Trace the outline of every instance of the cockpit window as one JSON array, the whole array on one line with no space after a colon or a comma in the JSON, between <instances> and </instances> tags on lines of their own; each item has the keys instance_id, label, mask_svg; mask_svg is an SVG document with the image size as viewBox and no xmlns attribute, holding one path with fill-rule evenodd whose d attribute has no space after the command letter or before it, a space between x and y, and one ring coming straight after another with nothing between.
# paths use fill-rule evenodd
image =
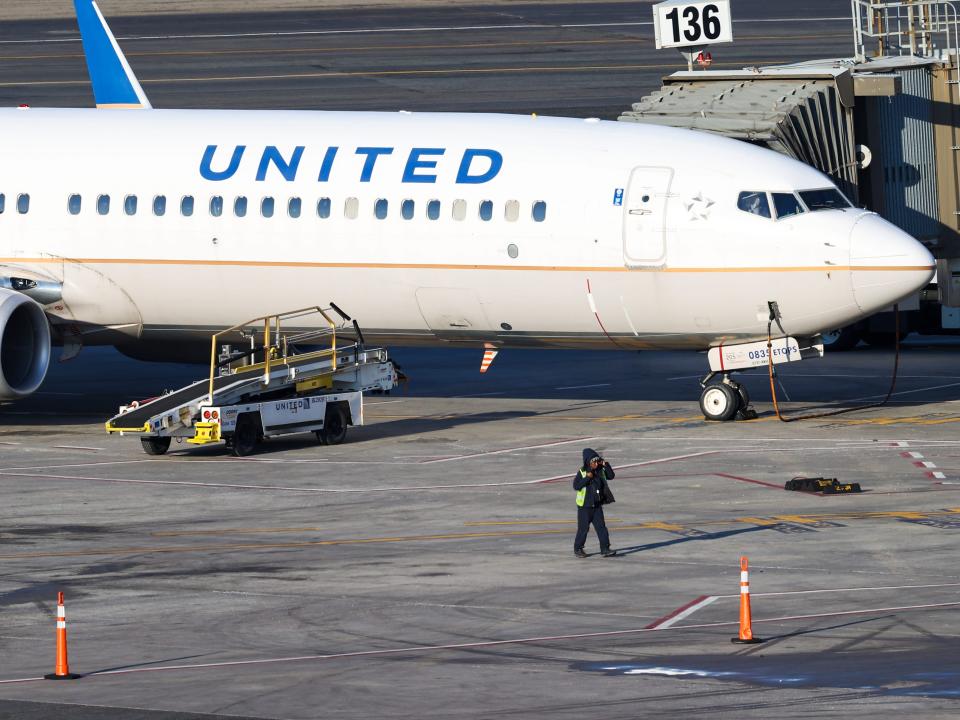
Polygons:
<instances>
[{"instance_id":1,"label":"cockpit window","mask_svg":"<svg viewBox=\"0 0 960 720\"><path fill-rule=\"evenodd\" d=\"M796 196L792 193L772 193L774 206L777 218L780 219L805 212Z\"/></svg>"},{"instance_id":2,"label":"cockpit window","mask_svg":"<svg viewBox=\"0 0 960 720\"><path fill-rule=\"evenodd\" d=\"M739 209L748 213L771 219L771 212L766 192L758 192L740 192L737 205Z\"/></svg>"},{"instance_id":3,"label":"cockpit window","mask_svg":"<svg viewBox=\"0 0 960 720\"><path fill-rule=\"evenodd\" d=\"M845 209L851 207L850 203L847 200L838 190L832 188L815 190L801 191L800 196L807 208L811 211L839 209Z\"/></svg>"}]
</instances>

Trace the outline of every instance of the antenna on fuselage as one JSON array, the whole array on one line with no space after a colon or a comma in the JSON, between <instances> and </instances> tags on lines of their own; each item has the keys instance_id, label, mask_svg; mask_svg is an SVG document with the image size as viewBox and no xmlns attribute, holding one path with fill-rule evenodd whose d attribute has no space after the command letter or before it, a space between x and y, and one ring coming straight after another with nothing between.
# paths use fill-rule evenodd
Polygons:
<instances>
[{"instance_id":1,"label":"antenna on fuselage","mask_svg":"<svg viewBox=\"0 0 960 720\"><path fill-rule=\"evenodd\" d=\"M111 31L95 0L74 0L78 24L96 105L99 109L153 109L151 105Z\"/></svg>"}]
</instances>

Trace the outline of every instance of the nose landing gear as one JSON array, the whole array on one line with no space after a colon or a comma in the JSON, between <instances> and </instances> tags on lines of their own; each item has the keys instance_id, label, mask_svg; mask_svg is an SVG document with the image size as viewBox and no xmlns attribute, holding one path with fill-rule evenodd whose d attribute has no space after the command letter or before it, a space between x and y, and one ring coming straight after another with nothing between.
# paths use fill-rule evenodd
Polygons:
<instances>
[{"instance_id":1,"label":"nose landing gear","mask_svg":"<svg viewBox=\"0 0 960 720\"><path fill-rule=\"evenodd\" d=\"M700 407L705 419L712 421L727 421L735 419L747 420L756 418L757 414L750 404L750 399L747 389L741 384L733 380L730 373L710 372L700 383L703 389L700 399ZM718 376L722 378L718 381L714 381Z\"/></svg>"}]
</instances>

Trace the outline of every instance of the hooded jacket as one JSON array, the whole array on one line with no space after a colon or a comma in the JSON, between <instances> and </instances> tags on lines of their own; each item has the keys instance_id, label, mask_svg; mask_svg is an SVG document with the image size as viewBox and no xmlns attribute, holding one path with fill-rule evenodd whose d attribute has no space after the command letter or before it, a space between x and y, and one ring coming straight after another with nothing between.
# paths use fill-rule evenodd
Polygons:
<instances>
[{"instance_id":1,"label":"hooded jacket","mask_svg":"<svg viewBox=\"0 0 960 720\"><path fill-rule=\"evenodd\" d=\"M573 489L579 492L582 488L587 488L582 507L596 507L601 505L602 489L609 479L615 478L615 473L607 461L593 473L593 477L587 477L591 472L589 465L590 459L600 456L593 448L584 448L582 455L583 459L582 466L573 479Z\"/></svg>"}]
</instances>

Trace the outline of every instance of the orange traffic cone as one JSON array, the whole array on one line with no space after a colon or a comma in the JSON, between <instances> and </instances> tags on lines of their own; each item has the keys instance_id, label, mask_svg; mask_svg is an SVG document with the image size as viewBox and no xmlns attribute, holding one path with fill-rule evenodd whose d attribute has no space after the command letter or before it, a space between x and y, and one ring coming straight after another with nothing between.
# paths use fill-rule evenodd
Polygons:
<instances>
[{"instance_id":1,"label":"orange traffic cone","mask_svg":"<svg viewBox=\"0 0 960 720\"><path fill-rule=\"evenodd\" d=\"M749 584L748 575L748 558L744 556L740 558L741 575L740 582L740 607L739 634L737 638L732 638L730 642L749 644L764 642L760 638L754 637L752 631L752 625Z\"/></svg>"},{"instance_id":2,"label":"orange traffic cone","mask_svg":"<svg viewBox=\"0 0 960 720\"><path fill-rule=\"evenodd\" d=\"M57 680L76 679L82 676L70 673L68 661L66 623L63 591L58 593L57 621L56 626L56 655L55 672L44 676L45 679Z\"/></svg>"}]
</instances>

